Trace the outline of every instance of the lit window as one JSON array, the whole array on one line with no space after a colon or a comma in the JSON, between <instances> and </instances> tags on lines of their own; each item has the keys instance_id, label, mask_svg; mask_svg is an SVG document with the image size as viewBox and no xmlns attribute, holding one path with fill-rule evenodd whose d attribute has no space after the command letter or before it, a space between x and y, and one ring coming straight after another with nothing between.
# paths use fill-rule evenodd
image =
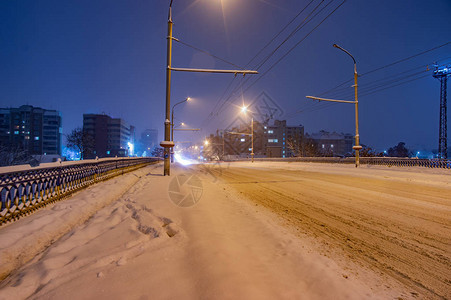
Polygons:
<instances>
[{"instance_id":1,"label":"lit window","mask_svg":"<svg viewBox=\"0 0 451 300\"><path fill-rule=\"evenodd\" d=\"M35 140L39 140L40 139L39 136L35 136L34 139Z\"/></svg>"},{"instance_id":2,"label":"lit window","mask_svg":"<svg viewBox=\"0 0 451 300\"><path fill-rule=\"evenodd\" d=\"M273 134L273 130L268 130L268 134Z\"/></svg>"},{"instance_id":3,"label":"lit window","mask_svg":"<svg viewBox=\"0 0 451 300\"><path fill-rule=\"evenodd\" d=\"M31 138L29 136L25 136L25 139L28 140Z\"/></svg>"},{"instance_id":4,"label":"lit window","mask_svg":"<svg viewBox=\"0 0 451 300\"><path fill-rule=\"evenodd\" d=\"M267 126L264 126L264 129L267 129Z\"/></svg>"},{"instance_id":5,"label":"lit window","mask_svg":"<svg viewBox=\"0 0 451 300\"><path fill-rule=\"evenodd\" d=\"M18 135L19 133L19 131L14 131L14 134Z\"/></svg>"},{"instance_id":6,"label":"lit window","mask_svg":"<svg viewBox=\"0 0 451 300\"><path fill-rule=\"evenodd\" d=\"M109 155L110 153L109 149L107 152L106 150L106 154Z\"/></svg>"},{"instance_id":7,"label":"lit window","mask_svg":"<svg viewBox=\"0 0 451 300\"><path fill-rule=\"evenodd\" d=\"M245 138L241 138L241 142L245 142Z\"/></svg>"},{"instance_id":8,"label":"lit window","mask_svg":"<svg viewBox=\"0 0 451 300\"><path fill-rule=\"evenodd\" d=\"M278 139L268 139L268 143L278 143Z\"/></svg>"},{"instance_id":9,"label":"lit window","mask_svg":"<svg viewBox=\"0 0 451 300\"><path fill-rule=\"evenodd\" d=\"M325 145L323 143L322 146L323 150L325 147Z\"/></svg>"},{"instance_id":10,"label":"lit window","mask_svg":"<svg viewBox=\"0 0 451 300\"><path fill-rule=\"evenodd\" d=\"M285 151L283 151L283 154L285 154Z\"/></svg>"},{"instance_id":11,"label":"lit window","mask_svg":"<svg viewBox=\"0 0 451 300\"><path fill-rule=\"evenodd\" d=\"M334 148L334 146L335 145L331 144L331 148Z\"/></svg>"},{"instance_id":12,"label":"lit window","mask_svg":"<svg viewBox=\"0 0 451 300\"><path fill-rule=\"evenodd\" d=\"M252 151L252 148L249 148L249 151Z\"/></svg>"}]
</instances>

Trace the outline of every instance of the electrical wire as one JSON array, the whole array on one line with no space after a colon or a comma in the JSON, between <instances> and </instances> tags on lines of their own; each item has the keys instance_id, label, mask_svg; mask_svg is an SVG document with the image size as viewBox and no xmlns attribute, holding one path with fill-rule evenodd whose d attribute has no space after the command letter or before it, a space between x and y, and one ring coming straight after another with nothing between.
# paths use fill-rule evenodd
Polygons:
<instances>
[{"instance_id":1,"label":"electrical wire","mask_svg":"<svg viewBox=\"0 0 451 300\"><path fill-rule=\"evenodd\" d=\"M246 65L246 67L248 66L276 39L287 28L316 0L312 0L298 12L296 16L289 21L264 47L260 49L257 53ZM227 98L225 98L225 95L234 80L233 78L232 80L228 85L225 91L222 95L217 101L213 109L207 117L202 123L203 125L212 115L213 117L214 113L218 106L218 104L222 102L222 104L220 105L218 110L220 110L236 92L239 88L240 87L235 87L232 92L231 92ZM248 82L249 78L248 78L242 82L241 87ZM297 29L300 26L298 25ZM320 2L322 3L324 0ZM216 113L217 117L218 113Z\"/></svg>"},{"instance_id":2,"label":"electrical wire","mask_svg":"<svg viewBox=\"0 0 451 300\"><path fill-rule=\"evenodd\" d=\"M178 39L174 39L174 41L175 41L193 49L208 55L219 60L231 65L241 70L243 70L246 68L243 68L233 63L219 57L210 53L211 52L206 51L194 46L184 42Z\"/></svg>"},{"instance_id":3,"label":"electrical wire","mask_svg":"<svg viewBox=\"0 0 451 300\"><path fill-rule=\"evenodd\" d=\"M284 59L309 36L322 24L343 5L346 1L347 0L344 0L331 12L317 25L309 32L299 41L292 47L280 58L274 63L263 73L255 80L243 90L243 94L253 86L265 76L277 65ZM333 0L330 2L331 3Z\"/></svg>"},{"instance_id":4,"label":"electrical wire","mask_svg":"<svg viewBox=\"0 0 451 300\"><path fill-rule=\"evenodd\" d=\"M362 77L367 75L378 71L406 61L411 59L422 55L451 44L451 40L450 42L445 43L426 50L413 55L396 61L380 67L374 69L364 73L360 74L359 73L359 77ZM319 94L319 96L326 95L348 83L353 82L353 78L351 78L333 88Z\"/></svg>"},{"instance_id":5,"label":"electrical wire","mask_svg":"<svg viewBox=\"0 0 451 300\"><path fill-rule=\"evenodd\" d=\"M246 66L249 66L268 46L287 28L304 12L307 7L311 5L315 0L311 0L307 5L298 12L296 16L289 21L270 41L254 55L254 57L250 60Z\"/></svg>"}]
</instances>

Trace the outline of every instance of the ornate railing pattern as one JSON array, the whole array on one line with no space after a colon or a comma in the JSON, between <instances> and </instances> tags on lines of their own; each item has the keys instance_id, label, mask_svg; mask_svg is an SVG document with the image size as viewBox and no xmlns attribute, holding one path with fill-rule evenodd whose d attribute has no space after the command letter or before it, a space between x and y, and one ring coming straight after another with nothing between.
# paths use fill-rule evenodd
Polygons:
<instances>
[{"instance_id":1,"label":"ornate railing pattern","mask_svg":"<svg viewBox=\"0 0 451 300\"><path fill-rule=\"evenodd\" d=\"M408 167L412 167L419 166L417 167L438 168L451 169L451 160L437 159L427 159L405 158L400 158L370 157L364 158L360 161L365 164L374 165L384 165L391 166Z\"/></svg>"},{"instance_id":2,"label":"ornate railing pattern","mask_svg":"<svg viewBox=\"0 0 451 300\"><path fill-rule=\"evenodd\" d=\"M437 159L428 159L406 158L384 157L360 157L360 164L377 165L395 166L404 167L414 167L416 166L421 167L434 168L451 169L451 160ZM300 162L334 163L355 164L355 158L353 157L339 158L341 157L293 157L291 158L255 158L256 161L277 161ZM237 158L232 160L251 160L249 159Z\"/></svg>"},{"instance_id":3,"label":"ornate railing pattern","mask_svg":"<svg viewBox=\"0 0 451 300\"><path fill-rule=\"evenodd\" d=\"M120 158L122 159L103 160L92 162L81 163L64 166L34 169L0 174L0 226L6 222L18 219L21 216L26 215L50 203L58 201L74 192L93 184L137 169L152 163L156 163L159 159L151 158Z\"/></svg>"}]
</instances>

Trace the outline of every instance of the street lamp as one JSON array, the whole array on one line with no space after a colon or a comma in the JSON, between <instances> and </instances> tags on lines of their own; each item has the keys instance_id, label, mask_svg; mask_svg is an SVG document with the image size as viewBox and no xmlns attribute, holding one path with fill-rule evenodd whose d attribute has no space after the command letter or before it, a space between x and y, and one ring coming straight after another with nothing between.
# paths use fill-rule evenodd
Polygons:
<instances>
[{"instance_id":1,"label":"street lamp","mask_svg":"<svg viewBox=\"0 0 451 300\"><path fill-rule=\"evenodd\" d=\"M206 69L180 68L176 68L172 67L172 41L180 41L172 36L172 30L173 26L172 15L172 6L173 0L171 0L169 5L168 20L167 48L167 57L166 80L166 103L164 129L165 127L164 140L160 144L164 149L164 175L170 175L170 160L169 156L170 152L170 148L174 147L174 142L170 140L171 136L171 121L169 120L171 112L170 111L171 72L171 71L192 72L215 73L221 73L242 74L258 74L258 71L246 70L228 70Z\"/></svg>"},{"instance_id":2,"label":"street lamp","mask_svg":"<svg viewBox=\"0 0 451 300\"><path fill-rule=\"evenodd\" d=\"M251 151L251 161L253 164L254 160L254 136L253 121L253 117L252 115L251 122L251 146L252 144ZM243 105L241 109L241 112L244 114L248 113L247 112L247 107Z\"/></svg>"},{"instance_id":3,"label":"street lamp","mask_svg":"<svg viewBox=\"0 0 451 300\"><path fill-rule=\"evenodd\" d=\"M174 161L174 157L173 159L174 154L174 150L173 148L174 144L173 140L174 142L173 136L174 138L174 110L177 105L184 103L191 100L191 99L192 98L188 97L182 101L179 102L174 105L173 105L172 109L171 118L171 139L170 139L172 143L171 152L171 160L172 164ZM183 125L183 124L184 123L180 124Z\"/></svg>"},{"instance_id":4,"label":"street lamp","mask_svg":"<svg viewBox=\"0 0 451 300\"><path fill-rule=\"evenodd\" d=\"M336 44L333 44L333 47L337 48L349 55L352 59L354 63L354 85L353 85L355 93L355 100L353 101L340 100L320 98L319 97L307 96L305 97L312 99L322 101L334 102L345 103L350 103L355 104L355 145L352 147L355 151L355 164L357 168L360 165L359 152L363 148L359 144L359 140L358 117L358 86L357 81L358 75L356 67L356 60L348 51Z\"/></svg>"}]
</instances>

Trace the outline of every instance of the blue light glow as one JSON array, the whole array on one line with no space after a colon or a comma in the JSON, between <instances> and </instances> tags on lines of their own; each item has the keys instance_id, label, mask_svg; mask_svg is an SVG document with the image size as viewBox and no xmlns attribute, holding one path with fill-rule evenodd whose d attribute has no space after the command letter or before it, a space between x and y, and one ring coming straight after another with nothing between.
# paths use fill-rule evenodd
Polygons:
<instances>
[{"instance_id":1,"label":"blue light glow","mask_svg":"<svg viewBox=\"0 0 451 300\"><path fill-rule=\"evenodd\" d=\"M191 165L194 164L198 164L198 162L194 160L185 158L180 155L179 153L175 153L174 156L175 161L185 166Z\"/></svg>"}]
</instances>

